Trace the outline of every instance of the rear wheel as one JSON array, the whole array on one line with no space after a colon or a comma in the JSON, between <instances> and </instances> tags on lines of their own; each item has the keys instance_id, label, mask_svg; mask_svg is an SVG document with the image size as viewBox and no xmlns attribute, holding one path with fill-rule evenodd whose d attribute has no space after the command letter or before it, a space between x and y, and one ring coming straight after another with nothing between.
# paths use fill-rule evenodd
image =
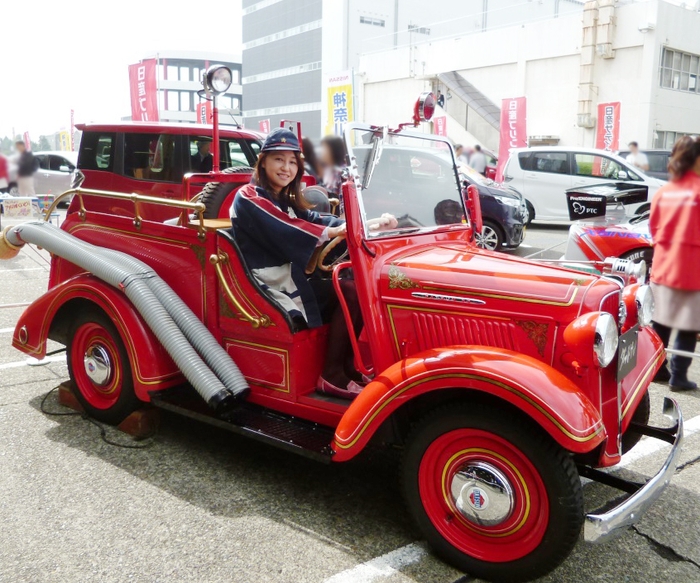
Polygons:
<instances>
[{"instance_id":1,"label":"rear wheel","mask_svg":"<svg viewBox=\"0 0 700 583\"><path fill-rule=\"evenodd\" d=\"M496 581L525 581L548 573L566 558L577 541L583 521L583 504L580 480L572 458L536 426L524 419L487 406L459 406L439 410L421 421L409 438L402 469L402 485L409 510L429 543L442 558L473 576Z\"/></svg>"},{"instance_id":2,"label":"rear wheel","mask_svg":"<svg viewBox=\"0 0 700 583\"><path fill-rule=\"evenodd\" d=\"M497 251L501 249L503 245L504 236L501 227L492 221L484 220L482 231L476 235L476 242L479 247L490 250Z\"/></svg>"},{"instance_id":3,"label":"rear wheel","mask_svg":"<svg viewBox=\"0 0 700 583\"><path fill-rule=\"evenodd\" d=\"M111 320L100 310L95 309L80 313L71 326L67 348L67 359L70 376L77 389L76 397L88 414L98 420L116 425L138 408L140 402L135 395L131 368L127 353L120 336Z\"/></svg>"},{"instance_id":4,"label":"rear wheel","mask_svg":"<svg viewBox=\"0 0 700 583\"><path fill-rule=\"evenodd\" d=\"M239 183L219 182L211 182L206 184L200 195L199 201L205 205L204 218L210 219L223 218L229 218L230 206L233 200L232 194L243 184ZM252 168L245 166L233 166L223 170L222 174L249 174L253 172ZM226 201L231 196L230 203Z\"/></svg>"},{"instance_id":5,"label":"rear wheel","mask_svg":"<svg viewBox=\"0 0 700 583\"><path fill-rule=\"evenodd\" d=\"M526 226L530 226L535 217L535 211L534 207L531 203L530 201L526 200L526 206L528 215L526 220L525 223Z\"/></svg>"}]
</instances>

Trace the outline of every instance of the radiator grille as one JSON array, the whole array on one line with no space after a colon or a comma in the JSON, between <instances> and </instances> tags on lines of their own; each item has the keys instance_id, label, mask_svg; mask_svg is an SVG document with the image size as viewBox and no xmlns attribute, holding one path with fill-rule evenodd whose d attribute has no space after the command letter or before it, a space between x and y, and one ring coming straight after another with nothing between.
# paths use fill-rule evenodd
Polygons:
<instances>
[{"instance_id":1,"label":"radiator grille","mask_svg":"<svg viewBox=\"0 0 700 583\"><path fill-rule=\"evenodd\" d=\"M601 303L600 307L600 311L607 312L611 314L614 317L615 321L619 323L620 315L620 308L621 298L619 292L615 292L604 297Z\"/></svg>"},{"instance_id":2,"label":"radiator grille","mask_svg":"<svg viewBox=\"0 0 700 583\"><path fill-rule=\"evenodd\" d=\"M490 346L514 350L519 350L513 334L514 325L510 322L426 313L414 313L413 318L419 350L424 350L436 347L463 344L474 344Z\"/></svg>"}]
</instances>

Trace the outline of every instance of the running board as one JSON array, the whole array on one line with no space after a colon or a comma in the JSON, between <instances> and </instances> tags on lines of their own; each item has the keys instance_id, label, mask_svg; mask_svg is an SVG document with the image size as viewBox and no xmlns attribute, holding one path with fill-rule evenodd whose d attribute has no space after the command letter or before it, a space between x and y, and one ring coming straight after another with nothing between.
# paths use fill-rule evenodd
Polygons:
<instances>
[{"instance_id":1,"label":"running board","mask_svg":"<svg viewBox=\"0 0 700 583\"><path fill-rule=\"evenodd\" d=\"M217 415L190 386L185 385L162 391L151 393L151 404L156 407L182 415L274 446L327 464L332 461L332 450L330 446L334 435L333 430L324 426L265 409L248 403L243 403L224 416Z\"/></svg>"}]
</instances>

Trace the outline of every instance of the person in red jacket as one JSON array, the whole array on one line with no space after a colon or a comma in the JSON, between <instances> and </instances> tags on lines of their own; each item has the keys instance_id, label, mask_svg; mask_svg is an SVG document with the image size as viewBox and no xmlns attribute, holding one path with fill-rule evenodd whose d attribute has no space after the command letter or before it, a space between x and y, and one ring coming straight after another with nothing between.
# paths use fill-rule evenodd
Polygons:
<instances>
[{"instance_id":1,"label":"person in red jacket","mask_svg":"<svg viewBox=\"0 0 700 583\"><path fill-rule=\"evenodd\" d=\"M651 284L655 300L653 327L667 347L672 329L677 331L675 349L694 353L700 322L700 229L700 138L687 136L678 140L673 148L669 164L670 182L657 191L652 200L649 226L654 245L654 258L651 276ZM665 363L654 378L658 382L669 381L671 390L697 390L697 384L687 379L687 373L692 361L689 357L674 355L671 359L670 374Z\"/></svg>"}]
</instances>

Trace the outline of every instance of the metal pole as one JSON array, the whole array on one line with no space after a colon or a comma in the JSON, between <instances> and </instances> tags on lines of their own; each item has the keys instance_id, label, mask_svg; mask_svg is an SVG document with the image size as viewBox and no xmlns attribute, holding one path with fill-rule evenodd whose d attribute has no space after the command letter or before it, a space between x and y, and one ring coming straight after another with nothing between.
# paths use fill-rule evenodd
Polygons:
<instances>
[{"instance_id":1,"label":"metal pole","mask_svg":"<svg viewBox=\"0 0 700 583\"><path fill-rule=\"evenodd\" d=\"M700 353L694 352L690 352L679 350L674 349L666 348L666 352L669 354L685 357L694 358L700 358Z\"/></svg>"},{"instance_id":2,"label":"metal pole","mask_svg":"<svg viewBox=\"0 0 700 583\"><path fill-rule=\"evenodd\" d=\"M219 172L220 168L220 159L219 136L219 121L218 112L217 95L212 95L212 106L213 134L212 155L213 157L212 172Z\"/></svg>"}]
</instances>

